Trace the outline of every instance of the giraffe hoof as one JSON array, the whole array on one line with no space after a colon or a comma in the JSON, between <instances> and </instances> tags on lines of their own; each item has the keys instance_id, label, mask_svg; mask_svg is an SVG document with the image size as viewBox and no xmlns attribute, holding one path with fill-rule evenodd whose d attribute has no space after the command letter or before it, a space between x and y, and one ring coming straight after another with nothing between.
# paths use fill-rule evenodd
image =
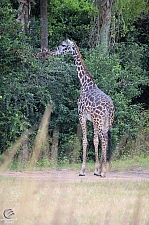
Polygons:
<instances>
[{"instance_id":1,"label":"giraffe hoof","mask_svg":"<svg viewBox=\"0 0 149 225\"><path fill-rule=\"evenodd\" d=\"M102 176L100 174L96 173L93 174L96 176Z\"/></svg>"},{"instance_id":2,"label":"giraffe hoof","mask_svg":"<svg viewBox=\"0 0 149 225\"><path fill-rule=\"evenodd\" d=\"M103 178L107 177L105 176L107 175L103 172L99 175Z\"/></svg>"},{"instance_id":3,"label":"giraffe hoof","mask_svg":"<svg viewBox=\"0 0 149 225\"><path fill-rule=\"evenodd\" d=\"M85 174L81 174L80 172L79 176L85 176Z\"/></svg>"}]
</instances>

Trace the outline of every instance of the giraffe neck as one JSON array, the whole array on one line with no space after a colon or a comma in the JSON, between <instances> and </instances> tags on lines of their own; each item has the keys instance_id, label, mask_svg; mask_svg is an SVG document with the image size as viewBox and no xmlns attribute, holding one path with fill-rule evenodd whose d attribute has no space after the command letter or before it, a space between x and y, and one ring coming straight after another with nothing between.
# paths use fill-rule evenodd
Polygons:
<instances>
[{"instance_id":1,"label":"giraffe neck","mask_svg":"<svg viewBox=\"0 0 149 225\"><path fill-rule=\"evenodd\" d=\"M87 90L93 88L94 84L93 77L86 68L84 64L80 53L78 48L76 44L74 42L74 48L72 52L72 53L74 60L77 70L78 76L79 79L83 90Z\"/></svg>"}]
</instances>

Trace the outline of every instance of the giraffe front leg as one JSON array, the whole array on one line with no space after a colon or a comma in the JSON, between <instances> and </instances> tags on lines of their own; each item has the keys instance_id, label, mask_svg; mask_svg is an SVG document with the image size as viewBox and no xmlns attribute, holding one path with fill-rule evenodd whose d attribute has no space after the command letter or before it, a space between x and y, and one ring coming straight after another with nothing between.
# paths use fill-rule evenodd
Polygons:
<instances>
[{"instance_id":1,"label":"giraffe front leg","mask_svg":"<svg viewBox=\"0 0 149 225\"><path fill-rule=\"evenodd\" d=\"M81 123L83 135L83 160L82 167L80 171L79 176L85 176L86 162L86 156L87 142L87 135L86 131L87 133L86 126L86 122L85 121Z\"/></svg>"},{"instance_id":2,"label":"giraffe front leg","mask_svg":"<svg viewBox=\"0 0 149 225\"><path fill-rule=\"evenodd\" d=\"M83 160L82 167L80 171L79 176L85 176L86 162L86 154L87 142L87 138L84 138L83 141Z\"/></svg>"}]
</instances>

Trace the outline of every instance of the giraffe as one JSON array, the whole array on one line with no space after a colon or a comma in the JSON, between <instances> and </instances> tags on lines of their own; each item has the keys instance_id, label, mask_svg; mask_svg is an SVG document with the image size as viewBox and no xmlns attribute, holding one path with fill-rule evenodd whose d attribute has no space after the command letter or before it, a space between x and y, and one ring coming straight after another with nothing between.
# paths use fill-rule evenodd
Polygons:
<instances>
[{"instance_id":1,"label":"giraffe","mask_svg":"<svg viewBox=\"0 0 149 225\"><path fill-rule=\"evenodd\" d=\"M106 150L108 142L108 132L112 124L114 117L114 106L112 101L110 97L106 95L103 91L100 90L94 82L93 77L90 73L85 66L81 55L78 47L75 42L66 39L53 51L53 55L58 55L67 53L71 53L73 56L81 86L81 92L80 96L78 100L78 111L79 119L82 129L82 133L83 137L82 141L83 145L83 158L82 167L79 176L85 176L86 162L87 137L86 121L89 120L93 123L94 131L94 139L93 139L95 151L95 160L96 158L94 175L104 177L106 177ZM102 150L101 157L99 163L98 154L98 149L99 137L101 141Z\"/></svg>"}]
</instances>

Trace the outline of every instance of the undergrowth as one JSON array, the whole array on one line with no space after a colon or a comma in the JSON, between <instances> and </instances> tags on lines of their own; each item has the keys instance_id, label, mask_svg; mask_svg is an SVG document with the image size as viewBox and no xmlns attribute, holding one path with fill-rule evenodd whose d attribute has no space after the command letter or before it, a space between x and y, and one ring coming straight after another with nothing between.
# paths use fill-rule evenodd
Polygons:
<instances>
[{"instance_id":1,"label":"undergrowth","mask_svg":"<svg viewBox=\"0 0 149 225\"><path fill-rule=\"evenodd\" d=\"M140 154L140 156L135 155L137 156L130 157L124 156L119 159L112 159L109 165L107 166L111 169L109 170L126 170L130 169L134 167L140 167L141 169L145 169L149 168L149 157L143 154ZM47 157L44 157L44 158L36 163L36 166L31 168L30 169L38 170L51 169L60 169L79 170L81 167L81 162L77 163L69 163L68 161L55 163L54 161L50 161ZM27 162L23 161L23 162L14 161L10 164L9 169L12 170L25 170L29 169L29 165L29 162ZM86 167L87 171L93 171L95 166L95 162L93 161L88 161Z\"/></svg>"}]
</instances>

